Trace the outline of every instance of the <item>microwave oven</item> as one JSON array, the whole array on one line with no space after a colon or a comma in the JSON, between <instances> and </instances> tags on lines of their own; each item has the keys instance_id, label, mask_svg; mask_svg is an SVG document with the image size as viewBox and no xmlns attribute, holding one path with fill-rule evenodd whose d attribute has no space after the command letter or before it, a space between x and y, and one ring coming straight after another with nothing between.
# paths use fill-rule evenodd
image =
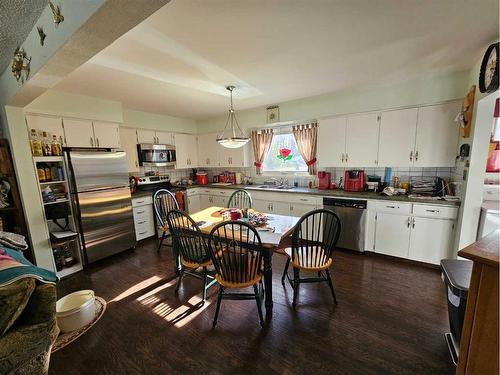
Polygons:
<instances>
[{"instance_id":1,"label":"microwave oven","mask_svg":"<svg viewBox=\"0 0 500 375\"><path fill-rule=\"evenodd\" d=\"M139 166L152 166L175 167L176 157L175 145L151 144L137 144L138 152Z\"/></svg>"}]
</instances>

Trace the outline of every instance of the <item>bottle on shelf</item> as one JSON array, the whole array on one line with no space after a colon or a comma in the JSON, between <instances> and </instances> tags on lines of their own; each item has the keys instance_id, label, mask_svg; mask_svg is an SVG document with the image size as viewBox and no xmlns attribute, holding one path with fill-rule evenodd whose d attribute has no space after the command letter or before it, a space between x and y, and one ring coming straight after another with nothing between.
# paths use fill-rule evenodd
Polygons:
<instances>
[{"instance_id":1,"label":"bottle on shelf","mask_svg":"<svg viewBox=\"0 0 500 375\"><path fill-rule=\"evenodd\" d=\"M46 156L52 156L52 146L50 140L46 131L43 131L42 133L42 137L43 155Z\"/></svg>"},{"instance_id":2,"label":"bottle on shelf","mask_svg":"<svg viewBox=\"0 0 500 375\"><path fill-rule=\"evenodd\" d=\"M30 132L30 143L31 151L33 156L43 156L42 142L41 142L35 129L31 129Z\"/></svg>"},{"instance_id":3,"label":"bottle on shelf","mask_svg":"<svg viewBox=\"0 0 500 375\"><path fill-rule=\"evenodd\" d=\"M52 172L50 166L48 164L44 164L45 176L45 182L49 182L52 181Z\"/></svg>"},{"instance_id":4,"label":"bottle on shelf","mask_svg":"<svg viewBox=\"0 0 500 375\"><path fill-rule=\"evenodd\" d=\"M46 182L45 169L43 165L44 164L38 163L37 166L37 173L39 181L40 182Z\"/></svg>"},{"instance_id":5,"label":"bottle on shelf","mask_svg":"<svg viewBox=\"0 0 500 375\"><path fill-rule=\"evenodd\" d=\"M74 263L74 259L72 251L68 243L64 247L64 258L65 266L67 267L71 267Z\"/></svg>"},{"instance_id":6,"label":"bottle on shelf","mask_svg":"<svg viewBox=\"0 0 500 375\"><path fill-rule=\"evenodd\" d=\"M58 140L56 135L53 135L52 138L51 151L53 156L61 156L62 154L62 146L60 142Z\"/></svg>"}]
</instances>

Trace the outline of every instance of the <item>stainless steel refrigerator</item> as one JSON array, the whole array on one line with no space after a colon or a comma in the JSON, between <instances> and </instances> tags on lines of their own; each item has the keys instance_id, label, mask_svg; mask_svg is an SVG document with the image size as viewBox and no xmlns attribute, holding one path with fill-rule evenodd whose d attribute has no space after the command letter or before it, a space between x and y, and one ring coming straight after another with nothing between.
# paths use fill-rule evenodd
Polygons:
<instances>
[{"instance_id":1,"label":"stainless steel refrigerator","mask_svg":"<svg viewBox=\"0 0 500 375\"><path fill-rule=\"evenodd\" d=\"M66 156L69 167L71 196L77 216L86 263L90 263L136 246L136 241L131 200L126 152L67 151Z\"/></svg>"}]
</instances>

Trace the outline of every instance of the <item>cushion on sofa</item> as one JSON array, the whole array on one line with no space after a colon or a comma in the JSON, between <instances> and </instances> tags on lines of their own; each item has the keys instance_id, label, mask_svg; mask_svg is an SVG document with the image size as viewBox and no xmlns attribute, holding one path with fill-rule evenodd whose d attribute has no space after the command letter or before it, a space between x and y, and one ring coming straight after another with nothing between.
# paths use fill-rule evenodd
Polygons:
<instances>
[{"instance_id":1,"label":"cushion on sofa","mask_svg":"<svg viewBox=\"0 0 500 375\"><path fill-rule=\"evenodd\" d=\"M2 312L0 315L0 336L3 336L21 314L25 308L35 288L35 280L31 278L24 278L10 284L1 288L0 289L0 311Z\"/></svg>"}]
</instances>

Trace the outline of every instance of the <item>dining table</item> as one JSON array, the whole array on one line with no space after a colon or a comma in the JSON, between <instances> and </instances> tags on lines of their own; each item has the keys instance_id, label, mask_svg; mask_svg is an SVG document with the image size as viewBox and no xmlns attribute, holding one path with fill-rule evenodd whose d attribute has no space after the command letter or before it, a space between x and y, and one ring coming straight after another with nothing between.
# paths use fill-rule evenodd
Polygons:
<instances>
[{"instance_id":1,"label":"dining table","mask_svg":"<svg viewBox=\"0 0 500 375\"><path fill-rule=\"evenodd\" d=\"M291 246L291 235L295 226L300 218L286 215L266 214L267 218L267 222L259 226L255 227L260 236L262 245L267 251L263 251L263 272L266 315L268 318L272 316L273 303L272 290L272 257L276 250L283 249ZM224 220L221 214L227 208L213 206L191 214L191 218L197 223L201 232L205 235L209 235L213 227Z\"/></svg>"}]
</instances>

